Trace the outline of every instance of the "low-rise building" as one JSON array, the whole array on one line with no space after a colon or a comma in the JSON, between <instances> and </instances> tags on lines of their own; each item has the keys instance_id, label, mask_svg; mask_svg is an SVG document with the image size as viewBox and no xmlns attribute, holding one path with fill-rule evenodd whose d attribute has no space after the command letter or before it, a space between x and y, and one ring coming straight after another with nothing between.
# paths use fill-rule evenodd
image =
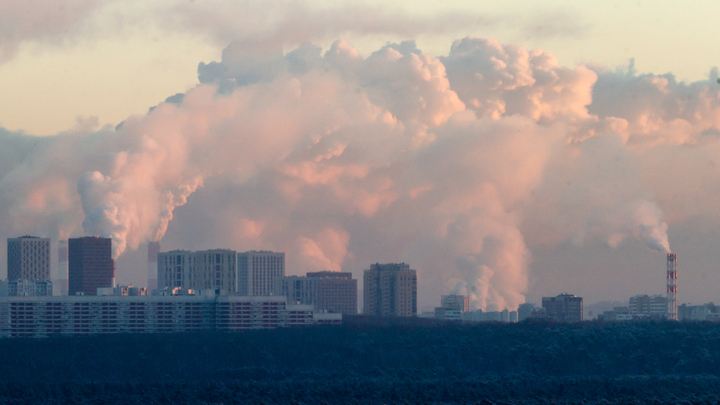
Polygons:
<instances>
[{"instance_id":1,"label":"low-rise building","mask_svg":"<svg viewBox=\"0 0 720 405\"><path fill-rule=\"evenodd\" d=\"M53 284L51 280L39 281L34 281L23 279L18 280L6 281L0 281L0 297L7 296L28 296L32 297L37 296L44 296L53 295Z\"/></svg>"},{"instance_id":2,"label":"low-rise building","mask_svg":"<svg viewBox=\"0 0 720 405\"><path fill-rule=\"evenodd\" d=\"M270 328L341 323L342 314L316 314L310 305L287 305L284 297L270 296L249 297L235 296L114 296L16 297L0 297L0 337L44 337L54 335L70 335L120 333L146 333L179 332L206 330L237 330Z\"/></svg>"}]
</instances>

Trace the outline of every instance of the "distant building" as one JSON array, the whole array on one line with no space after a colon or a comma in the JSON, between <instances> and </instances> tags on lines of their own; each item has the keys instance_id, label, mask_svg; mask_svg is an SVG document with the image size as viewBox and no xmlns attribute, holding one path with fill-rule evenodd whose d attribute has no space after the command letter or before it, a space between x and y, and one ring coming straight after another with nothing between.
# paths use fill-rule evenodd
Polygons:
<instances>
[{"instance_id":1,"label":"distant building","mask_svg":"<svg viewBox=\"0 0 720 405\"><path fill-rule=\"evenodd\" d=\"M0 281L0 297L29 296L27 297L44 296L53 296L53 284L51 280L40 281L20 280L15 280L13 281Z\"/></svg>"},{"instance_id":2,"label":"distant building","mask_svg":"<svg viewBox=\"0 0 720 405\"><path fill-rule=\"evenodd\" d=\"M316 310L321 312L340 313L344 315L355 315L358 313L357 306L357 280L352 278L352 273L346 272L320 271L322 272L308 272L306 277L317 279L317 295Z\"/></svg>"},{"instance_id":3,"label":"distant building","mask_svg":"<svg viewBox=\"0 0 720 405\"><path fill-rule=\"evenodd\" d=\"M415 316L417 312L417 280L416 271L409 268L408 264L402 263L374 264L364 272L364 303L363 314L374 316Z\"/></svg>"},{"instance_id":4,"label":"distant building","mask_svg":"<svg viewBox=\"0 0 720 405\"><path fill-rule=\"evenodd\" d=\"M678 305L678 321L711 321L716 322L720 321L720 309L713 302L694 306L687 304Z\"/></svg>"},{"instance_id":5,"label":"distant building","mask_svg":"<svg viewBox=\"0 0 720 405\"><path fill-rule=\"evenodd\" d=\"M97 294L99 296L147 296L147 288L141 287L135 287L132 285L127 286L117 286L113 288L99 288Z\"/></svg>"},{"instance_id":6,"label":"distant building","mask_svg":"<svg viewBox=\"0 0 720 405\"><path fill-rule=\"evenodd\" d=\"M583 302L582 297L577 297L571 294L561 294L555 297L542 297L542 307L545 308L547 316L552 319L565 322L580 322L583 318Z\"/></svg>"},{"instance_id":7,"label":"distant building","mask_svg":"<svg viewBox=\"0 0 720 405\"><path fill-rule=\"evenodd\" d=\"M217 249L213 250L199 251L195 253L196 257L195 263L196 269L196 277L195 279L196 289L213 289L232 294L237 293L237 252L233 250Z\"/></svg>"},{"instance_id":8,"label":"distant building","mask_svg":"<svg viewBox=\"0 0 720 405\"><path fill-rule=\"evenodd\" d=\"M286 297L288 303L293 304L312 305L315 309L317 302L317 298L318 280L314 278L295 276L277 277L274 283L274 295Z\"/></svg>"},{"instance_id":9,"label":"distant building","mask_svg":"<svg viewBox=\"0 0 720 405\"><path fill-rule=\"evenodd\" d=\"M645 295L635 295L629 299L629 309L630 313L634 319L648 318L657 319L665 319L667 316L667 297L662 295L655 295L651 296Z\"/></svg>"},{"instance_id":10,"label":"distant building","mask_svg":"<svg viewBox=\"0 0 720 405\"><path fill-rule=\"evenodd\" d=\"M69 263L68 240L60 240L58 244L58 251L57 274L55 279L53 279L53 295L65 296L68 295L68 281Z\"/></svg>"},{"instance_id":11,"label":"distant building","mask_svg":"<svg viewBox=\"0 0 720 405\"><path fill-rule=\"evenodd\" d=\"M82 237L80 238L72 238L68 240L69 256L69 295L76 295L79 293L93 296L97 294L97 288L103 288L114 287L114 263L112 257L112 241L110 238L92 237Z\"/></svg>"},{"instance_id":12,"label":"distant building","mask_svg":"<svg viewBox=\"0 0 720 405\"><path fill-rule=\"evenodd\" d=\"M604 311L603 314L598 315L598 320L603 321L610 322L625 321L629 321L634 320L629 307L614 307L613 311Z\"/></svg>"},{"instance_id":13,"label":"distant building","mask_svg":"<svg viewBox=\"0 0 720 405\"><path fill-rule=\"evenodd\" d=\"M192 252L193 251L176 250L168 252L157 253L158 283L158 289L172 288L181 288L187 290L201 290L210 289L219 291L222 295L235 294L237 286L237 254L235 250L216 249L212 250Z\"/></svg>"},{"instance_id":14,"label":"distant building","mask_svg":"<svg viewBox=\"0 0 720 405\"><path fill-rule=\"evenodd\" d=\"M7 276L9 281L21 280L38 281L43 281L51 279L50 270L50 239L31 236L25 236L17 238L7 238Z\"/></svg>"},{"instance_id":15,"label":"distant building","mask_svg":"<svg viewBox=\"0 0 720 405\"><path fill-rule=\"evenodd\" d=\"M441 296L441 306L435 308L435 318L442 320L455 320L459 321L462 320L462 313L470 311L470 301L468 296L464 295L450 294L452 295L445 295Z\"/></svg>"},{"instance_id":16,"label":"distant building","mask_svg":"<svg viewBox=\"0 0 720 405\"><path fill-rule=\"evenodd\" d=\"M351 273L324 271L322 272L309 272L306 277L292 276L280 277L276 279L274 287L274 294L285 296L289 303L312 305L319 312L340 313L346 315L357 315L357 280L353 279Z\"/></svg>"},{"instance_id":17,"label":"distant building","mask_svg":"<svg viewBox=\"0 0 720 405\"><path fill-rule=\"evenodd\" d=\"M265 296L272 295L274 291L274 282L276 278L285 276L285 253L266 251L253 251L255 250L237 254L237 291L239 295L246 296Z\"/></svg>"},{"instance_id":18,"label":"distant building","mask_svg":"<svg viewBox=\"0 0 720 405\"><path fill-rule=\"evenodd\" d=\"M532 310L536 307L534 303L525 303L519 305L517 313L518 313L518 321L521 322L525 320L526 319L531 317Z\"/></svg>"},{"instance_id":19,"label":"distant building","mask_svg":"<svg viewBox=\"0 0 720 405\"><path fill-rule=\"evenodd\" d=\"M148 243L148 280L147 289L151 291L158 288L158 256L161 250L160 242L153 241Z\"/></svg>"}]
</instances>

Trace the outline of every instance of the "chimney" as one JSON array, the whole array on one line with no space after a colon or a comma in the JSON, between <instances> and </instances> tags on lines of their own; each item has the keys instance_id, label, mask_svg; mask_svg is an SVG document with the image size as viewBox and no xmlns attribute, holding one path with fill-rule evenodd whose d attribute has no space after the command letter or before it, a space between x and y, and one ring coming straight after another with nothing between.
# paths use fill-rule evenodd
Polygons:
<instances>
[{"instance_id":1,"label":"chimney","mask_svg":"<svg viewBox=\"0 0 720 405\"><path fill-rule=\"evenodd\" d=\"M668 311L667 316L668 320L678 320L677 293L677 255L672 253L667 253L667 260L667 307Z\"/></svg>"}]
</instances>

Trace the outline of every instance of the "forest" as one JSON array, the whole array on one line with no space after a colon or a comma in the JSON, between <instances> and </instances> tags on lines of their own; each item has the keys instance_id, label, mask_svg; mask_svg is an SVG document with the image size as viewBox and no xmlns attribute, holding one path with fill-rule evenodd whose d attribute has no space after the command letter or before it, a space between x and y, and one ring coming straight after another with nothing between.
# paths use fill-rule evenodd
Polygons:
<instances>
[{"instance_id":1,"label":"forest","mask_svg":"<svg viewBox=\"0 0 720 405\"><path fill-rule=\"evenodd\" d=\"M543 322L459 324L402 319L386 320L350 316L344 325L245 331L168 334L128 334L0 340L0 403L211 403L220 404L265 403L269 404L340 403L532 404L539 403L575 404L612 403L720 403L720 324L668 322L616 323L585 322L564 324Z\"/></svg>"}]
</instances>

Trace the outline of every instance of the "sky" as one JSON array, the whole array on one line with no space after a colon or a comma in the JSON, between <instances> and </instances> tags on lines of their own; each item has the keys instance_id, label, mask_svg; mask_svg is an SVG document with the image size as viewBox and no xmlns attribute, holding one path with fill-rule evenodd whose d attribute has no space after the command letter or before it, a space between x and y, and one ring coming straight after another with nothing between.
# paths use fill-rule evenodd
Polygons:
<instances>
[{"instance_id":1,"label":"sky","mask_svg":"<svg viewBox=\"0 0 720 405\"><path fill-rule=\"evenodd\" d=\"M673 2L467 1L393 1L270 1L264 2L71 0L67 2L0 0L0 237L36 234L54 239L93 234L114 237L118 283L145 285L143 245L160 239L164 249L273 249L287 252L288 275L320 270L350 270L359 280L370 263L406 261L418 271L420 309L428 310L439 303L439 295L454 292L470 294L477 309L505 309L567 291L586 298L586 302L625 300L634 293L664 294L665 251L679 254L679 302L719 301L720 274L718 270L720 111L717 52L720 48L719 3L699 0L686 7Z\"/></svg>"}]
</instances>

